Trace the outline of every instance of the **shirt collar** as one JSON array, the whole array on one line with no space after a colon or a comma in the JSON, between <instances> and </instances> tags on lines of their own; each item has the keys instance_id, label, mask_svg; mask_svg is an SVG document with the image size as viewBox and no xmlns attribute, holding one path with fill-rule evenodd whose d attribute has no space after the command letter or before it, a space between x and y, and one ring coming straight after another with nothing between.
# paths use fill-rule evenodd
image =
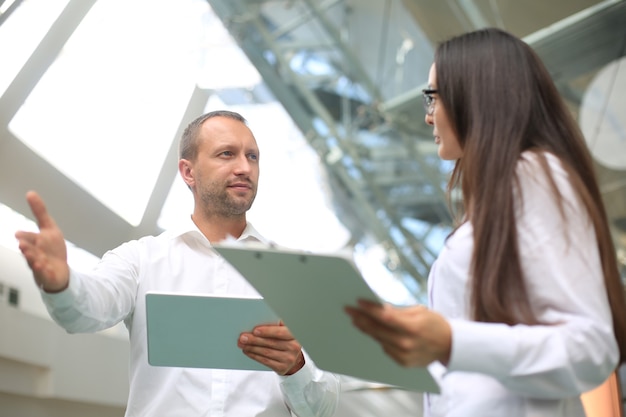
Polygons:
<instances>
[{"instance_id":1,"label":"shirt collar","mask_svg":"<svg viewBox=\"0 0 626 417\"><path fill-rule=\"evenodd\" d=\"M169 230L172 238L177 238L187 234L192 234L201 236L207 239L198 228L189 214L179 225ZM257 241L266 244L271 243L259 233L250 222L247 222L246 226L241 235L236 241Z\"/></svg>"}]
</instances>

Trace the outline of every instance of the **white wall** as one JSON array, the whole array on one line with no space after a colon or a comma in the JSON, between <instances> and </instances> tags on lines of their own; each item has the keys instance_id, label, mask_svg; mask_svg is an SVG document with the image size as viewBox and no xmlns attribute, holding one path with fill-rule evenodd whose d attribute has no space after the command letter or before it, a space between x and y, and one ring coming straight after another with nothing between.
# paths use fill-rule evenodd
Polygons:
<instances>
[{"instance_id":1,"label":"white wall","mask_svg":"<svg viewBox=\"0 0 626 417\"><path fill-rule=\"evenodd\" d=\"M19 253L0 246L0 281L5 285L5 293L0 302L0 417L7 416L15 417L22 416L36 417L86 415L93 417L121 416L125 407L128 389L128 341L117 334L104 333L69 335L48 317L29 269ZM19 302L17 306L8 304L7 287L19 290Z\"/></svg>"}]
</instances>

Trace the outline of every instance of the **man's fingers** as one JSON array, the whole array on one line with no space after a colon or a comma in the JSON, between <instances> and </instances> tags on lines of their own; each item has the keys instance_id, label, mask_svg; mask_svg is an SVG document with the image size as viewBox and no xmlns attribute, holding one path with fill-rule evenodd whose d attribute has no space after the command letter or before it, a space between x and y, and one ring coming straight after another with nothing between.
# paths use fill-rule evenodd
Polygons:
<instances>
[{"instance_id":1,"label":"man's fingers","mask_svg":"<svg viewBox=\"0 0 626 417\"><path fill-rule=\"evenodd\" d=\"M55 226L55 223L51 216L48 213L45 205L42 199L37 193L33 191L29 191L26 195L26 199L29 205L38 225L40 229Z\"/></svg>"},{"instance_id":2,"label":"man's fingers","mask_svg":"<svg viewBox=\"0 0 626 417\"><path fill-rule=\"evenodd\" d=\"M38 234L36 233L24 231L17 231L15 234L16 239L20 242L19 246L21 250L23 245L25 248L26 246L35 244Z\"/></svg>"},{"instance_id":3,"label":"man's fingers","mask_svg":"<svg viewBox=\"0 0 626 417\"><path fill-rule=\"evenodd\" d=\"M279 327L285 330L284 334L278 334L274 331L280 326L257 326L252 333L242 333L239 338L239 345L248 349L252 349L257 348L263 350L267 350L279 352L298 351L302 348L300 345L287 330L286 327Z\"/></svg>"},{"instance_id":4,"label":"man's fingers","mask_svg":"<svg viewBox=\"0 0 626 417\"><path fill-rule=\"evenodd\" d=\"M287 327L282 323L276 324L265 324L256 326L253 330L252 333L256 336L269 339L274 339L287 341L295 339Z\"/></svg>"}]
</instances>

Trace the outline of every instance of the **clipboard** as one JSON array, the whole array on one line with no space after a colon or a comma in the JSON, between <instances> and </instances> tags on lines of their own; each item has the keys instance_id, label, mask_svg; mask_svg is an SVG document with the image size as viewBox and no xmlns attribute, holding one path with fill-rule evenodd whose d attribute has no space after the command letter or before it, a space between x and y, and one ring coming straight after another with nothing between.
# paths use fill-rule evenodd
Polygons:
<instances>
[{"instance_id":1,"label":"clipboard","mask_svg":"<svg viewBox=\"0 0 626 417\"><path fill-rule=\"evenodd\" d=\"M416 391L439 393L439 386L426 368L404 368L387 356L376 341L353 326L349 317L342 308L347 305L355 305L358 298L383 302L368 285L353 261L340 255L307 253L299 251L279 250L275 248L226 243L213 246L234 268L238 270L263 297L269 306L278 314L318 367L327 371Z\"/></svg>"},{"instance_id":2,"label":"clipboard","mask_svg":"<svg viewBox=\"0 0 626 417\"><path fill-rule=\"evenodd\" d=\"M241 298L149 292L145 296L146 306L148 360L149 365L179 367L269 371L269 368L247 357L237 346L237 341L241 332L250 330L257 325L265 323L278 322L279 318L261 298Z\"/></svg>"}]
</instances>

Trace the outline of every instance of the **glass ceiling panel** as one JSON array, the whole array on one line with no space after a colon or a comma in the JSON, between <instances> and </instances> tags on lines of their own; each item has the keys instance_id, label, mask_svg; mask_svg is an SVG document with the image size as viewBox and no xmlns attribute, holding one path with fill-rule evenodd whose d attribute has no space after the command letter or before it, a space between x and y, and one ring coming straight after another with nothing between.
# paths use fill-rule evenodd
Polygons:
<instances>
[{"instance_id":1,"label":"glass ceiling panel","mask_svg":"<svg viewBox=\"0 0 626 417\"><path fill-rule=\"evenodd\" d=\"M197 83L199 88L216 90L230 88L251 88L262 82L261 76L257 70L234 40L217 15L211 11L205 14L203 39L200 63L201 70L198 75Z\"/></svg>"},{"instance_id":2,"label":"glass ceiling panel","mask_svg":"<svg viewBox=\"0 0 626 417\"><path fill-rule=\"evenodd\" d=\"M2 51L2 62L0 70L0 96L4 93L9 85L45 35L52 24L70 0L24 0L0 27L0 51ZM1 3L0 11L14 2Z\"/></svg>"},{"instance_id":3,"label":"glass ceiling panel","mask_svg":"<svg viewBox=\"0 0 626 417\"><path fill-rule=\"evenodd\" d=\"M106 2L96 2L10 123L9 128L22 141L60 171L131 224L138 226L172 141L194 86L215 91L205 109L228 108L242 113L248 120L262 150L262 178L256 203L249 215L250 221L268 238L287 247L330 252L344 248L350 239L349 231L340 223L333 211L332 197L318 155L312 150L280 103L272 99L264 104L225 103L219 99L227 89L249 92L252 97L262 81L259 74L236 44L204 0L110 0ZM191 194L178 177L172 187L158 222L161 228L171 227L194 209ZM381 264L379 249L376 256L371 252L354 253L361 263L375 263L379 268L367 267L373 283L387 290L385 296L399 303L410 295L404 288L389 284L391 277ZM12 237L3 244L15 247L11 230L1 233ZM74 256L72 263L89 263L93 260ZM20 30L27 31L30 24L23 24Z\"/></svg>"},{"instance_id":4,"label":"glass ceiling panel","mask_svg":"<svg viewBox=\"0 0 626 417\"><path fill-rule=\"evenodd\" d=\"M203 17L210 7L202 0L185 0L136 1L111 0L96 3L64 47L57 59L42 78L10 124L10 130L26 144L80 186L88 190L105 205L133 225L139 224L151 193L195 83L198 67ZM30 30L31 24L22 27L23 32Z\"/></svg>"}]
</instances>

